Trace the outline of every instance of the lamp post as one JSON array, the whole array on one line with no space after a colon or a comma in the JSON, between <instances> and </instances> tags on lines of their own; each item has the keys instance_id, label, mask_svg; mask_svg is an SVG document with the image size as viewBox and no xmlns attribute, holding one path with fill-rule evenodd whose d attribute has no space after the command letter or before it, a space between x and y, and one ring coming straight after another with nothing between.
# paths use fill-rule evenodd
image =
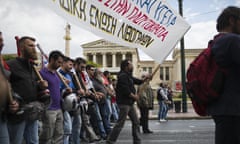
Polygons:
<instances>
[{"instance_id":1,"label":"lamp post","mask_svg":"<svg viewBox=\"0 0 240 144\"><path fill-rule=\"evenodd\" d=\"M184 36L183 36L180 42L181 60L181 68L182 74L181 72L182 90L182 112L185 113L187 112L187 102L186 89L185 80L186 82L185 71L185 52L184 48L185 50L184 45ZM178 0L179 6L179 12L182 17L183 15L183 5L182 7L183 0Z\"/></svg>"}]
</instances>

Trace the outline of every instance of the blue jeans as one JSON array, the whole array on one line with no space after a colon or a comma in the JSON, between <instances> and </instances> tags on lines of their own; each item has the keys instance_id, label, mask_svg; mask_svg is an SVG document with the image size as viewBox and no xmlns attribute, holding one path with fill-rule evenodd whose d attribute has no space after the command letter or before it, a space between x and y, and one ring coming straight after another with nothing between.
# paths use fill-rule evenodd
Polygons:
<instances>
[{"instance_id":1,"label":"blue jeans","mask_svg":"<svg viewBox=\"0 0 240 144\"><path fill-rule=\"evenodd\" d=\"M117 105L117 103L112 103L112 114L114 122L116 122L118 120L119 116L119 109Z\"/></svg>"},{"instance_id":2,"label":"blue jeans","mask_svg":"<svg viewBox=\"0 0 240 144\"><path fill-rule=\"evenodd\" d=\"M71 118L73 119L72 122L72 136L73 144L80 144L80 135L81 127L82 121L81 123L81 118L80 114L76 114Z\"/></svg>"},{"instance_id":3,"label":"blue jeans","mask_svg":"<svg viewBox=\"0 0 240 144\"><path fill-rule=\"evenodd\" d=\"M159 101L159 110L158 117L159 121L161 119L166 119L168 109L167 104L163 101Z\"/></svg>"},{"instance_id":4,"label":"blue jeans","mask_svg":"<svg viewBox=\"0 0 240 144\"><path fill-rule=\"evenodd\" d=\"M32 121L28 121L26 120L19 123L15 124L8 123L8 128L10 139L10 143L13 144L22 144L23 138L23 136L27 144L37 144L39 143L38 138L38 120Z\"/></svg>"},{"instance_id":5,"label":"blue jeans","mask_svg":"<svg viewBox=\"0 0 240 144\"><path fill-rule=\"evenodd\" d=\"M99 104L100 113L102 118L102 123L103 121L104 128L107 134L109 134L111 130L110 121L110 117L108 111L109 113L109 109L107 99L106 100L104 104Z\"/></svg>"},{"instance_id":6,"label":"blue jeans","mask_svg":"<svg viewBox=\"0 0 240 144\"><path fill-rule=\"evenodd\" d=\"M110 98L106 98L106 111L108 118L107 116L109 123L110 125L110 123L112 112L111 99Z\"/></svg>"},{"instance_id":7,"label":"blue jeans","mask_svg":"<svg viewBox=\"0 0 240 144\"><path fill-rule=\"evenodd\" d=\"M80 138L81 122L81 118L80 114L74 114L72 118L71 117L68 111L65 111L64 114L64 144L69 144L69 140L70 136L72 136L72 140L73 144L80 144Z\"/></svg>"},{"instance_id":8,"label":"blue jeans","mask_svg":"<svg viewBox=\"0 0 240 144\"><path fill-rule=\"evenodd\" d=\"M68 144L69 143L69 139L71 134L72 128L72 123L70 115L68 111L64 111L63 116L64 120L63 124L64 134L64 141L63 139L64 143L64 144Z\"/></svg>"},{"instance_id":9,"label":"blue jeans","mask_svg":"<svg viewBox=\"0 0 240 144\"><path fill-rule=\"evenodd\" d=\"M9 137L7 125L6 121L4 121L3 122L2 117L0 114L0 144L9 144Z\"/></svg>"},{"instance_id":10,"label":"blue jeans","mask_svg":"<svg viewBox=\"0 0 240 144\"><path fill-rule=\"evenodd\" d=\"M106 132L104 127L103 120L101 115L99 106L97 102L95 102L94 105L95 105L96 115L97 122L101 137L103 138L106 137Z\"/></svg>"}]
</instances>

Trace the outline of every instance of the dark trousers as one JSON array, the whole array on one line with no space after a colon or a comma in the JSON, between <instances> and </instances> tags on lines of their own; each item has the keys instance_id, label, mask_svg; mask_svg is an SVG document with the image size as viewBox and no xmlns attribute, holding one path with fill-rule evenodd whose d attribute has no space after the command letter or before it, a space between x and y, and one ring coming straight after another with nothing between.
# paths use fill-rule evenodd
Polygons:
<instances>
[{"instance_id":1,"label":"dark trousers","mask_svg":"<svg viewBox=\"0 0 240 144\"><path fill-rule=\"evenodd\" d=\"M82 123L82 127L83 129L81 130L85 130L86 133L89 138L90 141L93 141L98 139L98 138L92 127L90 123L90 119L88 113L87 115L87 110L86 105L82 105L84 106L81 106L81 113Z\"/></svg>"},{"instance_id":2,"label":"dark trousers","mask_svg":"<svg viewBox=\"0 0 240 144\"><path fill-rule=\"evenodd\" d=\"M142 127L143 132L145 132L149 131L148 121L149 119L148 114L149 116L149 109L144 107L139 107L140 111L140 115L141 115L140 119L140 123Z\"/></svg>"},{"instance_id":3,"label":"dark trousers","mask_svg":"<svg viewBox=\"0 0 240 144\"><path fill-rule=\"evenodd\" d=\"M213 116L214 121L216 126L215 131L215 144L240 144L240 116Z\"/></svg>"},{"instance_id":4,"label":"dark trousers","mask_svg":"<svg viewBox=\"0 0 240 144\"><path fill-rule=\"evenodd\" d=\"M132 129L133 143L136 144L140 144L141 142L140 136L139 133L139 119L138 119L136 111L133 105L125 105L119 104L120 113L119 114L119 118L116 124L109 135L106 143L109 144L115 143L123 127L127 117L128 115L132 123Z\"/></svg>"}]
</instances>

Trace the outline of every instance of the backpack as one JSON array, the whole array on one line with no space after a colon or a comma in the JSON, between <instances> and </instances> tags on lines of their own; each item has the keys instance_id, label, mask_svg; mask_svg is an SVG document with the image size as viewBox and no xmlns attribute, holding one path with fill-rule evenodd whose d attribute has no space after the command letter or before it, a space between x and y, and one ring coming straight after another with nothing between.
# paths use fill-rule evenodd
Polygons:
<instances>
[{"instance_id":1,"label":"backpack","mask_svg":"<svg viewBox=\"0 0 240 144\"><path fill-rule=\"evenodd\" d=\"M157 100L160 101L164 100L160 92L162 90L161 86L157 91Z\"/></svg>"},{"instance_id":2,"label":"backpack","mask_svg":"<svg viewBox=\"0 0 240 144\"><path fill-rule=\"evenodd\" d=\"M157 91L157 99L159 102L161 97L160 90L161 90L160 87Z\"/></svg>"},{"instance_id":3,"label":"backpack","mask_svg":"<svg viewBox=\"0 0 240 144\"><path fill-rule=\"evenodd\" d=\"M190 98L192 102L193 107L196 113L201 116L206 116L208 115L207 108L212 102L219 98L222 92L224 85L226 73L226 69L219 67L215 60L214 56L213 56L211 48L216 40L216 39L220 38L223 34L219 34L215 36L213 40L209 41L208 46L208 48L204 49L196 58L190 65L187 71L186 78L187 78L186 87L187 93Z\"/></svg>"}]
</instances>

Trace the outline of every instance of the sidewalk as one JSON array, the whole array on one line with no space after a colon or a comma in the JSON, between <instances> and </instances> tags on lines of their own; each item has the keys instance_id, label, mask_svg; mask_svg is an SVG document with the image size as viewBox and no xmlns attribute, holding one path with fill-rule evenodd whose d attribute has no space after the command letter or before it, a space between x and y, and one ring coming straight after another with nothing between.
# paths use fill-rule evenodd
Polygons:
<instances>
[{"instance_id":1,"label":"sidewalk","mask_svg":"<svg viewBox=\"0 0 240 144\"><path fill-rule=\"evenodd\" d=\"M194 108L193 110L192 105L193 104L189 103L188 104L187 112L183 113L184 112L176 113L174 108L168 111L167 119L209 119L212 117L208 116L204 117L200 116L199 115L195 113ZM157 119L158 117L158 103L156 106L156 103L153 111L152 109L149 113L149 115L150 119Z\"/></svg>"}]
</instances>

